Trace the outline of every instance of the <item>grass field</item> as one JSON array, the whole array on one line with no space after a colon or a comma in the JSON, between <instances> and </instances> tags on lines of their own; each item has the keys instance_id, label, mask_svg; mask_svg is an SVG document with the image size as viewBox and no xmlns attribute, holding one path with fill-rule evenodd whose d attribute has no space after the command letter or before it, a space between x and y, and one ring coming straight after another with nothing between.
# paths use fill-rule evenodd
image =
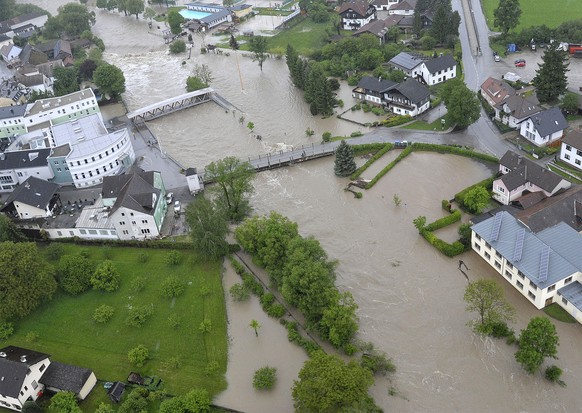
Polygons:
<instances>
[{"instance_id":1,"label":"grass field","mask_svg":"<svg viewBox=\"0 0 582 413\"><path fill-rule=\"evenodd\" d=\"M268 39L268 47L270 51L281 49L286 50L288 44L292 45L300 55L307 56L311 55L315 50L320 49L327 43L328 36L327 31L332 29L331 23L315 23L309 18L305 18L292 28L284 30L272 37Z\"/></svg>"},{"instance_id":2,"label":"grass field","mask_svg":"<svg viewBox=\"0 0 582 413\"><path fill-rule=\"evenodd\" d=\"M422 120L418 120L408 125L400 127L403 129L427 130L436 130L440 131L445 129L441 123L441 119L445 119L445 115L431 123L427 123L426 121Z\"/></svg>"},{"instance_id":3,"label":"grass field","mask_svg":"<svg viewBox=\"0 0 582 413\"><path fill-rule=\"evenodd\" d=\"M575 323L576 321L572 316L556 303L552 303L552 304L544 308L543 311L548 315L553 318L562 322L569 323Z\"/></svg>"},{"instance_id":4,"label":"grass field","mask_svg":"<svg viewBox=\"0 0 582 413\"><path fill-rule=\"evenodd\" d=\"M516 30L520 30L531 26L544 24L551 28L555 28L565 21L574 20L582 16L582 1L578 0L556 0L552 1L542 0L528 0L520 2L522 13L520 19L520 23ZM480 0L486 17L489 28L493 30L498 30L493 25L494 18L493 14L494 10L499 4L499 0Z\"/></svg>"},{"instance_id":5,"label":"grass field","mask_svg":"<svg viewBox=\"0 0 582 413\"><path fill-rule=\"evenodd\" d=\"M16 325L17 331L6 343L32 349L50 354L50 359L93 369L99 380L112 381L125 381L130 371L137 371L146 375L156 375L162 378L165 390L171 394L183 394L194 388L205 388L212 396L226 388L225 374L227 361L227 346L226 313L221 278L221 268L219 263L198 263L193 252L185 250L179 251L182 257L180 265L170 266L164 262L170 250L156 249L111 248L64 245L67 254L77 254L82 250L86 250L91 260L96 263L107 257L114 261L122 277L121 289L113 293L90 291L75 297L59 293L54 299ZM124 324L129 306L153 305L154 311L150 319L141 327L131 327ZM186 292L174 300L160 296L159 285L169 275L177 276L187 284ZM142 343L149 348L150 358L142 369L128 364L127 351ZM107 324L97 324L92 319L93 312L101 303L114 307L116 313ZM90 399L81 405L84 411L92 413L99 401L107 399L101 383L95 389ZM132 291L131 282L138 277L146 277L145 288L139 292ZM205 318L212 321L211 331L204 335L198 328ZM179 357L182 365L175 370L166 364L170 357ZM218 365L216 374L206 375L205 370L210 361L216 361ZM176 328L171 327L167 318L174 314L179 315L180 325ZM39 336L34 342L26 341L26 334L33 332ZM140 264L138 257L141 252L147 253L148 261Z\"/></svg>"}]
</instances>

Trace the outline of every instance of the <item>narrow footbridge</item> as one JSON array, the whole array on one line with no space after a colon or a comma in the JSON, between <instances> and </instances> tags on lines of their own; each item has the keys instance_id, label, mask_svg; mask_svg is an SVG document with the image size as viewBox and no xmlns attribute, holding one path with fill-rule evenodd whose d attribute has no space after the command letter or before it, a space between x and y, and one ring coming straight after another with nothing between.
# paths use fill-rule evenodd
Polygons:
<instances>
[{"instance_id":1,"label":"narrow footbridge","mask_svg":"<svg viewBox=\"0 0 582 413\"><path fill-rule=\"evenodd\" d=\"M340 142L336 141L325 143L308 145L304 145L294 148L289 151L280 151L259 156L255 158L248 158L248 161L255 170L257 172L274 169L286 166L298 164L307 161L333 155ZM205 184L214 182L205 172L203 178Z\"/></svg>"},{"instance_id":2,"label":"narrow footbridge","mask_svg":"<svg viewBox=\"0 0 582 413\"><path fill-rule=\"evenodd\" d=\"M128 113L127 117L136 124L152 120L177 111L195 106L204 103L212 101L227 110L235 109L238 110L237 108L215 92L213 88L206 88L184 94L149 105L137 110Z\"/></svg>"}]
</instances>

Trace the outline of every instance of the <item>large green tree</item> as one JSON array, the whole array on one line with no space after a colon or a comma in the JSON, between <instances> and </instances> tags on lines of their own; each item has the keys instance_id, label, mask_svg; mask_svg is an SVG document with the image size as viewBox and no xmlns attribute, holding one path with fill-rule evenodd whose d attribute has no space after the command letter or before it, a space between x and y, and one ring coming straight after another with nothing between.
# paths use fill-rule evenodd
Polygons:
<instances>
[{"instance_id":1,"label":"large green tree","mask_svg":"<svg viewBox=\"0 0 582 413\"><path fill-rule=\"evenodd\" d=\"M335 97L331 86L320 64L316 63L311 63L309 67L307 78L305 85L305 91L304 98L310 105L310 110L313 115L321 114L325 115L329 115L333 112L333 108L335 104Z\"/></svg>"},{"instance_id":2,"label":"large green tree","mask_svg":"<svg viewBox=\"0 0 582 413\"><path fill-rule=\"evenodd\" d=\"M536 75L533 80L533 84L536 88L536 93L538 98L541 103L546 103L556 101L560 95L564 94L567 90L567 79L566 74L569 70L568 67L569 63L567 60L567 52L559 49L556 41L548 46L542 58L542 62L536 71Z\"/></svg>"},{"instance_id":3,"label":"large green tree","mask_svg":"<svg viewBox=\"0 0 582 413\"><path fill-rule=\"evenodd\" d=\"M234 221L241 221L250 211L249 195L253 192L252 181L255 175L253 167L248 162L244 162L234 157L228 157L221 160L210 163L206 168L205 173L205 178L216 185L211 188L217 193L217 201L222 204L227 212L230 219Z\"/></svg>"},{"instance_id":4,"label":"large green tree","mask_svg":"<svg viewBox=\"0 0 582 413\"><path fill-rule=\"evenodd\" d=\"M55 67L53 71L55 80L54 81L54 86L53 88L55 96L63 96L80 90L78 78L79 78L79 71L76 66L72 66L67 68L63 67Z\"/></svg>"},{"instance_id":5,"label":"large green tree","mask_svg":"<svg viewBox=\"0 0 582 413\"><path fill-rule=\"evenodd\" d=\"M253 55L252 56L253 61L257 61L261 71L263 70L263 64L267 57L267 38L263 36L253 36L249 42L249 48Z\"/></svg>"},{"instance_id":6,"label":"large green tree","mask_svg":"<svg viewBox=\"0 0 582 413\"><path fill-rule=\"evenodd\" d=\"M144 12L145 7L144 2L143 0L128 0L127 3L127 9L128 13L136 16L136 19L139 19L139 14Z\"/></svg>"},{"instance_id":7,"label":"large green tree","mask_svg":"<svg viewBox=\"0 0 582 413\"><path fill-rule=\"evenodd\" d=\"M76 295L88 290L91 286L90 280L94 270L93 264L85 257L78 255L63 255L60 260L57 269L57 277L59 285L64 291L72 295Z\"/></svg>"},{"instance_id":8,"label":"large green tree","mask_svg":"<svg viewBox=\"0 0 582 413\"><path fill-rule=\"evenodd\" d=\"M353 405L362 402L369 402L371 398L368 394L368 389L373 383L373 376L371 371L358 365L354 360L346 364L337 356L317 351L312 356L303 366L299 373L299 380L294 382L292 393L296 413L334 413L341 412Z\"/></svg>"},{"instance_id":9,"label":"large green tree","mask_svg":"<svg viewBox=\"0 0 582 413\"><path fill-rule=\"evenodd\" d=\"M356 171L356 164L354 158L353 150L351 146L347 144L345 140L342 140L335 152L335 156L334 171L337 176L343 176L341 177L349 176Z\"/></svg>"},{"instance_id":10,"label":"large green tree","mask_svg":"<svg viewBox=\"0 0 582 413\"><path fill-rule=\"evenodd\" d=\"M120 282L120 275L112 260L103 260L97 267L92 275L90 279L91 284L95 290L103 290L109 292L115 291L119 288Z\"/></svg>"},{"instance_id":11,"label":"large green tree","mask_svg":"<svg viewBox=\"0 0 582 413\"><path fill-rule=\"evenodd\" d=\"M475 92L471 91L464 83L458 80L450 80L443 85L442 94L447 111L447 118L449 125L456 125L457 128L462 129L467 127L479 119L481 106Z\"/></svg>"},{"instance_id":12,"label":"large green tree","mask_svg":"<svg viewBox=\"0 0 582 413\"><path fill-rule=\"evenodd\" d=\"M518 26L521 14L522 13L519 0L499 0L499 5L494 11L494 25L502 30L503 34L507 34L509 30L513 29Z\"/></svg>"},{"instance_id":13,"label":"large green tree","mask_svg":"<svg viewBox=\"0 0 582 413\"><path fill-rule=\"evenodd\" d=\"M557 358L557 347L559 343L559 338L554 324L547 317L534 317L529 322L526 329L522 330L518 342L520 347L515 354L516 359L524 368L527 372L532 373L536 372L542 364L546 357Z\"/></svg>"},{"instance_id":14,"label":"large green tree","mask_svg":"<svg viewBox=\"0 0 582 413\"><path fill-rule=\"evenodd\" d=\"M336 347L339 348L344 346L350 342L358 330L356 311L358 307L351 293L345 292L338 295L335 303L324 310L322 319L319 324L319 329L324 337Z\"/></svg>"},{"instance_id":15,"label":"large green tree","mask_svg":"<svg viewBox=\"0 0 582 413\"><path fill-rule=\"evenodd\" d=\"M16 226L13 221L4 214L0 214L0 242L10 241L17 242L25 240L26 238Z\"/></svg>"},{"instance_id":16,"label":"large green tree","mask_svg":"<svg viewBox=\"0 0 582 413\"><path fill-rule=\"evenodd\" d=\"M58 8L58 14L55 16L48 19L43 30L46 37L51 38L57 38L64 34L73 37L78 36L85 31L90 30L92 25L95 23L95 12L89 11L85 5L76 3L68 3Z\"/></svg>"},{"instance_id":17,"label":"large green tree","mask_svg":"<svg viewBox=\"0 0 582 413\"><path fill-rule=\"evenodd\" d=\"M197 251L211 259L217 259L224 256L228 253L228 244L226 240L226 236L229 232L228 223L228 218L223 208L207 198L201 195L195 198L194 202L190 203L186 209L186 218L190 231L190 236Z\"/></svg>"},{"instance_id":18,"label":"large green tree","mask_svg":"<svg viewBox=\"0 0 582 413\"><path fill-rule=\"evenodd\" d=\"M178 10L174 9L172 9L168 11L168 16L167 18L170 29L172 34L177 35L181 33L182 29L182 25L185 21L184 17L180 14Z\"/></svg>"},{"instance_id":19,"label":"large green tree","mask_svg":"<svg viewBox=\"0 0 582 413\"><path fill-rule=\"evenodd\" d=\"M50 299L56 290L57 284L54 278L54 271L40 256L35 243L24 243L2 242L0 246L0 320L7 320L24 317L29 314L45 300Z\"/></svg>"},{"instance_id":20,"label":"large green tree","mask_svg":"<svg viewBox=\"0 0 582 413\"><path fill-rule=\"evenodd\" d=\"M483 186L476 186L467 192L463 201L464 206L471 212L475 214L480 214L488 205L491 199L489 191Z\"/></svg>"},{"instance_id":21,"label":"large green tree","mask_svg":"<svg viewBox=\"0 0 582 413\"><path fill-rule=\"evenodd\" d=\"M14 10L15 6L15 0L0 0L0 21L2 21L10 19L13 15Z\"/></svg>"},{"instance_id":22,"label":"large green tree","mask_svg":"<svg viewBox=\"0 0 582 413\"><path fill-rule=\"evenodd\" d=\"M54 395L51 399L49 410L52 413L82 413L81 409L77 403L77 399L75 394L69 391L61 391Z\"/></svg>"},{"instance_id":23,"label":"large green tree","mask_svg":"<svg viewBox=\"0 0 582 413\"><path fill-rule=\"evenodd\" d=\"M123 72L117 66L105 63L96 68L93 74L93 80L102 93L109 95L111 98L115 99L119 98L122 93L125 92L125 78Z\"/></svg>"},{"instance_id":24,"label":"large green tree","mask_svg":"<svg viewBox=\"0 0 582 413\"><path fill-rule=\"evenodd\" d=\"M561 109L568 114L576 114L579 110L580 103L579 98L577 94L572 92L566 92L560 103L560 109Z\"/></svg>"},{"instance_id":25,"label":"large green tree","mask_svg":"<svg viewBox=\"0 0 582 413\"><path fill-rule=\"evenodd\" d=\"M176 397L163 401L160 406L159 413L201 413L208 412L210 407L211 399L207 391L203 389L193 389L185 395Z\"/></svg>"},{"instance_id":26,"label":"large green tree","mask_svg":"<svg viewBox=\"0 0 582 413\"><path fill-rule=\"evenodd\" d=\"M513 318L514 310L504 297L503 291L500 285L493 280L481 279L470 283L466 288L464 295L464 299L467 304L466 309L468 311L477 313L479 318L471 322L473 329L477 332L484 334L490 334L493 328L496 323L505 323Z\"/></svg>"}]
</instances>

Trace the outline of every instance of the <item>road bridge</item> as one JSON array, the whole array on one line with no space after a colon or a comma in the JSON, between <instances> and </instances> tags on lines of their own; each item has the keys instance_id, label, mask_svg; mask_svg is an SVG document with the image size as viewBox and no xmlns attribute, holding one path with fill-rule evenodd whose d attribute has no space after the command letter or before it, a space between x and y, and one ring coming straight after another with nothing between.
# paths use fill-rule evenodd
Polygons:
<instances>
[{"instance_id":1,"label":"road bridge","mask_svg":"<svg viewBox=\"0 0 582 413\"><path fill-rule=\"evenodd\" d=\"M136 124L148 121L188 108L201 104L212 101L227 110L235 109L238 110L237 108L215 92L213 88L206 88L176 96L144 107L128 113L127 117Z\"/></svg>"}]
</instances>

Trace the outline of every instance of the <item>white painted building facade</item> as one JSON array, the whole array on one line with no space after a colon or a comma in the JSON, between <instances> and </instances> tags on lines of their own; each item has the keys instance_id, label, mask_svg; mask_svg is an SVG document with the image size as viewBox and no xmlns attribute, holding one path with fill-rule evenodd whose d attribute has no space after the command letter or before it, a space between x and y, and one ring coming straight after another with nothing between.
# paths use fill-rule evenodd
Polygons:
<instances>
[{"instance_id":1,"label":"white painted building facade","mask_svg":"<svg viewBox=\"0 0 582 413\"><path fill-rule=\"evenodd\" d=\"M582 132L575 130L568 133L568 134L563 140L561 144L560 153L560 160L564 162L569 164L574 167L582 170Z\"/></svg>"}]
</instances>

